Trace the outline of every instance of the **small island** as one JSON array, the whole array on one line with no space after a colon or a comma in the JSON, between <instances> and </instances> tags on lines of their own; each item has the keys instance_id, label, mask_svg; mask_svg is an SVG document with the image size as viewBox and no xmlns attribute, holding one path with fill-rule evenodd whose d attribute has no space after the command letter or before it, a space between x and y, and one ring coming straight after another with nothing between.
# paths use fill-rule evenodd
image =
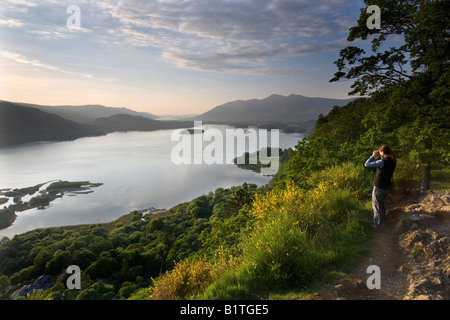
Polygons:
<instances>
[{"instance_id":1,"label":"small island","mask_svg":"<svg viewBox=\"0 0 450 320\"><path fill-rule=\"evenodd\" d=\"M272 157L272 149L274 149L270 147L266 148L260 150L256 152L251 152L253 153L246 152L240 156L233 159L235 165L244 170L249 170L253 171L257 173L261 173L261 168L266 168L270 167L270 164L262 164L260 160L260 152L264 150L267 157ZM274 161L278 161L281 163L285 162L289 155L289 149L282 150L281 148L278 148L278 156L270 160Z\"/></svg>"},{"instance_id":2,"label":"small island","mask_svg":"<svg viewBox=\"0 0 450 320\"><path fill-rule=\"evenodd\" d=\"M78 181L74 182L64 181L57 181L53 182L48 182L39 184L34 186L17 189L0 189L0 229L5 229L12 225L16 218L16 213L35 208L44 209L55 199L63 197L64 194L74 195L79 194L85 194L93 192L92 188L101 186L103 183L92 183L88 181Z\"/></svg>"}]
</instances>

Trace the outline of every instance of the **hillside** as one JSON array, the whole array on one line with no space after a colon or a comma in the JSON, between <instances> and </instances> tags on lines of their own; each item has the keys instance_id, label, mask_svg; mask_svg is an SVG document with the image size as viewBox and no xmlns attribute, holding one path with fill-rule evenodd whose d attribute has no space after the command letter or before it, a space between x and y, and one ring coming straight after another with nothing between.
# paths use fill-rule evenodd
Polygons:
<instances>
[{"instance_id":1,"label":"hillside","mask_svg":"<svg viewBox=\"0 0 450 320\"><path fill-rule=\"evenodd\" d=\"M44 112L34 108L26 107L3 101L0 101L0 146L5 146L21 144L40 141L58 141L71 140L87 136L99 134L93 129L63 118L57 115Z\"/></svg>"},{"instance_id":2,"label":"hillside","mask_svg":"<svg viewBox=\"0 0 450 320\"><path fill-rule=\"evenodd\" d=\"M92 129L102 133L107 133L119 131L123 132L130 131L149 131L167 129L172 129L185 128L192 127L192 122L188 121L170 121L154 120L146 118L142 116L134 116L123 114L118 114L110 117L104 118L100 118L88 124Z\"/></svg>"},{"instance_id":3,"label":"hillside","mask_svg":"<svg viewBox=\"0 0 450 320\"><path fill-rule=\"evenodd\" d=\"M19 104L4 101L0 101L0 146L9 146L42 141L67 141L89 136L97 136L118 131L150 131L166 129L186 128L192 126L192 122L180 121L164 121L150 119L146 117L126 114L116 114L106 117L102 117L86 123L79 123L74 121L68 120L62 116L52 113L43 111L35 107L30 107ZM118 112L117 110L107 111L106 114ZM109 109L105 107L102 107L102 112L97 114L105 114L103 108ZM92 118L95 112L88 115Z\"/></svg>"},{"instance_id":4,"label":"hillside","mask_svg":"<svg viewBox=\"0 0 450 320\"><path fill-rule=\"evenodd\" d=\"M382 30L374 31L367 28L367 12L362 10L357 26L350 29L349 41L372 39L373 56L366 56L363 49L351 46L342 50L336 63L338 71L332 81L355 80L352 93L370 97L352 101L342 107L333 108L324 116L318 117L314 132L301 140L269 184L261 187L246 184L228 189L219 189L154 215L148 215L135 211L111 223L32 230L0 245L0 297L6 299L19 293L24 283L37 283L44 275L54 281L52 287L20 299L77 299L228 300L250 300L249 304L233 306L264 306L272 300L328 299L419 300L450 300L450 166L448 82L449 77L448 52L448 1L410 1L402 7L395 1L385 1ZM376 169L362 165L374 151L385 143L394 151L396 162L392 189L386 199L386 228L382 231L373 229L372 189ZM231 119L247 121L250 113L244 105L262 105L260 101L230 103L211 110L206 116L224 121ZM253 118L281 121L284 107L274 104L280 96L270 96L273 113L265 113L266 109L253 106ZM67 265L77 264L81 270L81 289L73 290L66 288ZM385 46L388 35L403 36L398 48ZM180 315L180 310L163 304L166 316ZM417 311L409 302L400 312ZM205 302L192 302L190 306L203 306ZM270 316L279 315L270 305ZM299 115L291 113L290 119Z\"/></svg>"},{"instance_id":5,"label":"hillside","mask_svg":"<svg viewBox=\"0 0 450 320\"><path fill-rule=\"evenodd\" d=\"M66 141L88 136L96 136L118 131L148 131L168 129L188 128L192 126L194 118L187 121L187 115L179 120L155 120L155 116L149 113L139 112L124 108L113 108L96 105L74 106L45 106L33 104L17 103L0 100L0 114L1 118L0 139L0 146L8 146L41 141ZM344 105L346 100L341 100L318 98L308 98L296 95L285 97L277 95L273 95L263 100L236 101L217 107L194 119L203 120L244 127L252 125L262 128L277 128L285 132L310 132L314 129L316 117L320 114L327 114L334 105Z\"/></svg>"},{"instance_id":6,"label":"hillside","mask_svg":"<svg viewBox=\"0 0 450 320\"><path fill-rule=\"evenodd\" d=\"M38 109L42 111L58 115L67 120L70 120L79 123L88 123L100 118L104 118L120 114L124 114L132 116L139 116L144 117L150 119L154 119L157 117L152 114L145 112L139 112L126 108L122 108L108 107L100 105L92 105L72 106L68 105L58 106L48 106L32 104L22 103L14 103L14 104L26 107L30 107Z\"/></svg>"},{"instance_id":7,"label":"hillside","mask_svg":"<svg viewBox=\"0 0 450 320\"><path fill-rule=\"evenodd\" d=\"M296 123L311 120L316 120L320 114L326 114L335 106L343 106L354 99L341 99L313 98L297 95L282 96L274 94L264 99L240 100L231 102L218 106L207 112L197 117L199 120L212 121L230 121L234 122L238 121L247 122L251 121L260 122L275 122Z\"/></svg>"}]
</instances>

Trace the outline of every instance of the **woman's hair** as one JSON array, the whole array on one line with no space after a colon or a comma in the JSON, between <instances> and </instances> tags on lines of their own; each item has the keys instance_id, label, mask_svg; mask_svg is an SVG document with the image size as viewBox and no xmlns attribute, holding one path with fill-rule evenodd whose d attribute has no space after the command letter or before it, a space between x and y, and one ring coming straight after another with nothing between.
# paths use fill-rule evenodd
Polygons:
<instances>
[{"instance_id":1,"label":"woman's hair","mask_svg":"<svg viewBox=\"0 0 450 320\"><path fill-rule=\"evenodd\" d=\"M378 150L381 152L382 151L385 155L389 156L392 160L396 161L396 158L394 153L391 148L386 145L382 145Z\"/></svg>"}]
</instances>

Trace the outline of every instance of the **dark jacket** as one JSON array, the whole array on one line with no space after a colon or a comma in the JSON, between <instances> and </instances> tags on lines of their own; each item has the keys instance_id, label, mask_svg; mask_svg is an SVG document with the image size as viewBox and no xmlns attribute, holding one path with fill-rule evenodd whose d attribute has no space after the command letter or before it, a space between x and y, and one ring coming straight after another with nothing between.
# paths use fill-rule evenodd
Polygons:
<instances>
[{"instance_id":1,"label":"dark jacket","mask_svg":"<svg viewBox=\"0 0 450 320\"><path fill-rule=\"evenodd\" d=\"M392 183L392 179L393 175L396 165L396 161L395 161L388 157L389 158L383 159L384 164L382 168L378 167L377 168L376 174L373 183L373 185L381 189L388 190L390 186Z\"/></svg>"}]
</instances>

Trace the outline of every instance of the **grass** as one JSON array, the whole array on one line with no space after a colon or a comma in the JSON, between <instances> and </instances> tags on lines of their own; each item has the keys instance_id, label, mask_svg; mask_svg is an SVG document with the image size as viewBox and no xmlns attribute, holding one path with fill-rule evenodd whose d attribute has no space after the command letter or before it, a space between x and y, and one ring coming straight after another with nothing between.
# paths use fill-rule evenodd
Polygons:
<instances>
[{"instance_id":1,"label":"grass","mask_svg":"<svg viewBox=\"0 0 450 320\"><path fill-rule=\"evenodd\" d=\"M440 169L435 169L431 170L430 175L430 189L436 192L442 192L450 190L450 167L444 167ZM403 178L404 182L408 182L413 181L416 185L417 188L420 188L420 184L421 178L420 172L414 176L410 175L406 177L408 178Z\"/></svg>"},{"instance_id":2,"label":"grass","mask_svg":"<svg viewBox=\"0 0 450 320\"><path fill-rule=\"evenodd\" d=\"M431 182L433 185L433 190L436 192L441 192L445 191L450 190L450 167L446 167L440 170L432 170L431 173Z\"/></svg>"},{"instance_id":3,"label":"grass","mask_svg":"<svg viewBox=\"0 0 450 320\"><path fill-rule=\"evenodd\" d=\"M239 299L300 299L312 294L323 284L343 275L354 266L367 251L372 233L370 227L372 209L366 192L361 192L363 188L369 188L367 178L356 165L345 164L331 167L311 177L309 182L312 188L304 189L292 182L287 182L283 187L275 188L264 194L257 194L248 213L247 229L236 243L234 252L239 252L231 266L213 276L204 287L198 290L184 291L183 296L198 299L224 300ZM168 273L157 280L165 286L159 286L160 294L167 299L180 299L179 295L171 294L169 288L178 288L183 291L194 280L178 280L186 278ZM209 260L209 267L213 270L215 261Z\"/></svg>"},{"instance_id":4,"label":"grass","mask_svg":"<svg viewBox=\"0 0 450 320\"><path fill-rule=\"evenodd\" d=\"M357 207L351 198L351 193L331 188L321 190L318 194L314 192L303 202L293 205L297 196L294 191L287 189L284 195L272 194L265 200L270 203L275 196L281 199L274 207L280 206L273 213L263 217L255 224L249 237L241 242L243 253L239 267L226 273L214 281L201 295L201 299L266 299L273 297L290 299L307 296L314 288L340 274L356 263L363 254L367 252L367 242L369 238L370 211L365 208L365 204ZM265 208L271 207L264 203Z\"/></svg>"}]
</instances>

